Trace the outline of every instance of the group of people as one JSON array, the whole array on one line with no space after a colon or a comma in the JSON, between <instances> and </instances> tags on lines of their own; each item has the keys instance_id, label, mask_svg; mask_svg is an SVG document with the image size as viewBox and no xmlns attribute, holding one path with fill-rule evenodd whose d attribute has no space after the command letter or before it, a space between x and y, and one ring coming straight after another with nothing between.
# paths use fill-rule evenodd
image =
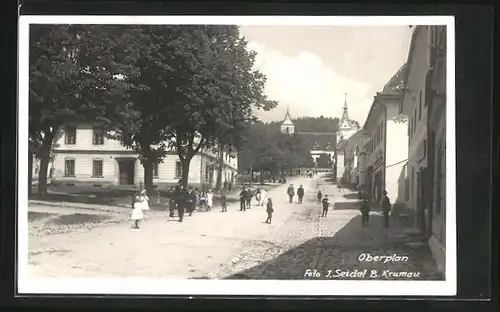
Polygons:
<instances>
[{"instance_id":1,"label":"group of people","mask_svg":"<svg viewBox=\"0 0 500 312\"><path fill-rule=\"evenodd\" d=\"M212 209L214 195L210 189L206 192L201 191L196 188L188 187L184 187L180 185L176 185L174 188L173 186L168 190L167 197L168 201L169 217L173 218L176 210L178 213L178 221L183 222L184 215L187 211L190 217L197 207L199 207L209 211ZM145 189L142 189L134 194L132 202L132 214L131 218L134 223L134 228L138 229L141 221L146 219L146 214L145 212L149 210L149 199ZM226 204L226 195L224 191L221 195L221 204L223 212L227 211Z\"/></svg>"},{"instance_id":2,"label":"group of people","mask_svg":"<svg viewBox=\"0 0 500 312\"><path fill-rule=\"evenodd\" d=\"M290 184L287 190L287 194L289 197L289 203L292 203L295 195L295 190L293 184ZM303 185L300 185L298 189L297 190L298 203L301 204L303 201L304 194L304 190Z\"/></svg>"},{"instance_id":3,"label":"group of people","mask_svg":"<svg viewBox=\"0 0 500 312\"><path fill-rule=\"evenodd\" d=\"M391 204L387 191L383 190L382 205L382 211L384 219L384 227L387 228L389 227L389 217L391 209ZM371 210L370 204L365 196L362 200L361 206L360 210L362 215L362 227L367 227L369 222L369 214Z\"/></svg>"}]
</instances>

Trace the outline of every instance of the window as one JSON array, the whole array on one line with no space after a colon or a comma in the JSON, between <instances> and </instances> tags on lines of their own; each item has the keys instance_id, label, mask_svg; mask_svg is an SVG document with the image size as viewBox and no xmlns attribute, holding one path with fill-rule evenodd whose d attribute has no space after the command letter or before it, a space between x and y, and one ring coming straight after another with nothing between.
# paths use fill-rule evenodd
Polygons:
<instances>
[{"instance_id":1,"label":"window","mask_svg":"<svg viewBox=\"0 0 500 312\"><path fill-rule=\"evenodd\" d=\"M93 162L93 172L92 176L95 177L103 177L103 160L99 159L94 159Z\"/></svg>"},{"instance_id":2,"label":"window","mask_svg":"<svg viewBox=\"0 0 500 312\"><path fill-rule=\"evenodd\" d=\"M286 127L286 133L287 133L291 132L289 131L289 127Z\"/></svg>"},{"instance_id":3,"label":"window","mask_svg":"<svg viewBox=\"0 0 500 312\"><path fill-rule=\"evenodd\" d=\"M76 144L76 127L72 126L67 126L65 129L65 144L69 145L73 145Z\"/></svg>"},{"instance_id":4,"label":"window","mask_svg":"<svg viewBox=\"0 0 500 312\"><path fill-rule=\"evenodd\" d=\"M159 176L158 165L159 165L158 161L154 161L153 164L152 172L153 176L153 178L158 178Z\"/></svg>"},{"instance_id":5,"label":"window","mask_svg":"<svg viewBox=\"0 0 500 312\"><path fill-rule=\"evenodd\" d=\"M75 175L75 160L73 159L65 159L65 176L74 177Z\"/></svg>"},{"instance_id":6,"label":"window","mask_svg":"<svg viewBox=\"0 0 500 312\"><path fill-rule=\"evenodd\" d=\"M98 128L94 128L93 131L93 145L103 145L104 143L104 133L102 129Z\"/></svg>"},{"instance_id":7,"label":"window","mask_svg":"<svg viewBox=\"0 0 500 312\"><path fill-rule=\"evenodd\" d=\"M182 177L182 168L181 161L179 160L176 161L175 170L175 178L179 178Z\"/></svg>"},{"instance_id":8,"label":"window","mask_svg":"<svg viewBox=\"0 0 500 312\"><path fill-rule=\"evenodd\" d=\"M422 89L419 94L419 107L418 118L420 122L422 115Z\"/></svg>"},{"instance_id":9,"label":"window","mask_svg":"<svg viewBox=\"0 0 500 312\"><path fill-rule=\"evenodd\" d=\"M413 127L413 132L415 132L416 128L417 120L416 122L417 112L417 108L415 108L413 116L414 120Z\"/></svg>"}]
</instances>

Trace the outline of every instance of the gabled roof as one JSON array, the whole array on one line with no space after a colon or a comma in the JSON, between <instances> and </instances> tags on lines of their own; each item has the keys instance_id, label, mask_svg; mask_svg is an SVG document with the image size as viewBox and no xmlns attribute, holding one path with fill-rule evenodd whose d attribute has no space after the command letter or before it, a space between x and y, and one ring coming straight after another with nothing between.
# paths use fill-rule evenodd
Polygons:
<instances>
[{"instance_id":1,"label":"gabled roof","mask_svg":"<svg viewBox=\"0 0 500 312\"><path fill-rule=\"evenodd\" d=\"M406 74L407 72L407 65L405 62L397 72L389 81L384 87L382 91L382 93L387 93L402 94L404 90Z\"/></svg>"}]
</instances>

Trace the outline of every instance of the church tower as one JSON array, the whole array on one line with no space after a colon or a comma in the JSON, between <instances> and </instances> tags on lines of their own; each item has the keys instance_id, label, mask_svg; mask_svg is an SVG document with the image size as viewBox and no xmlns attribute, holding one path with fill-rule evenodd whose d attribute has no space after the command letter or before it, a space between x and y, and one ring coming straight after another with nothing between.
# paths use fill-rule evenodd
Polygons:
<instances>
[{"instance_id":1,"label":"church tower","mask_svg":"<svg viewBox=\"0 0 500 312\"><path fill-rule=\"evenodd\" d=\"M348 111L347 100L347 92L345 95L345 99L344 103L342 116L339 122L339 131L338 129L339 137L339 141L346 140L350 138L359 128L349 117Z\"/></svg>"},{"instance_id":2,"label":"church tower","mask_svg":"<svg viewBox=\"0 0 500 312\"><path fill-rule=\"evenodd\" d=\"M295 131L293 122L292 121L289 112L289 108L287 108L287 111L284 120L281 125L281 133L284 134L294 134Z\"/></svg>"}]
</instances>

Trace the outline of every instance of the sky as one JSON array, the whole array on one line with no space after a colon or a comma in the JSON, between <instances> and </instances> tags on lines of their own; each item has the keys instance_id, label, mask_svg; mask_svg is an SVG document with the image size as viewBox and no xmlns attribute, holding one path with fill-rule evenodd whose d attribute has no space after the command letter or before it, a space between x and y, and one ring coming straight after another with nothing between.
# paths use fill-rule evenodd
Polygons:
<instances>
[{"instance_id":1,"label":"sky","mask_svg":"<svg viewBox=\"0 0 500 312\"><path fill-rule=\"evenodd\" d=\"M374 97L406 61L410 40L410 30L408 26L247 26L240 26L240 32L248 41L248 47L258 52L255 66L267 76L266 93L269 99L279 101L279 106L269 112L258 111L257 116L264 121L282 121L288 107L292 118L310 116L341 117L345 97L349 108L349 116L363 126Z\"/></svg>"}]
</instances>

